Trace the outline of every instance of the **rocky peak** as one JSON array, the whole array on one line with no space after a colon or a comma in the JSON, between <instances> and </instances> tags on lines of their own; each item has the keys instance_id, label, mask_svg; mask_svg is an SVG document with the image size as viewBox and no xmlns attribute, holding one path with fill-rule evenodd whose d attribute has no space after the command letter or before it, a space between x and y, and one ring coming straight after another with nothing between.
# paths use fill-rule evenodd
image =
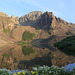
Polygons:
<instances>
[{"instance_id":1,"label":"rocky peak","mask_svg":"<svg viewBox=\"0 0 75 75\"><path fill-rule=\"evenodd\" d=\"M19 23L19 17L18 16L16 17L13 15L12 14L11 18L15 25L18 25Z\"/></svg>"},{"instance_id":2,"label":"rocky peak","mask_svg":"<svg viewBox=\"0 0 75 75\"><path fill-rule=\"evenodd\" d=\"M45 14L52 16L54 16L53 12L50 12L46 11Z\"/></svg>"},{"instance_id":3,"label":"rocky peak","mask_svg":"<svg viewBox=\"0 0 75 75\"><path fill-rule=\"evenodd\" d=\"M15 17L15 21L19 23L19 17L17 17L19 16Z\"/></svg>"},{"instance_id":4,"label":"rocky peak","mask_svg":"<svg viewBox=\"0 0 75 75\"><path fill-rule=\"evenodd\" d=\"M21 17L20 18L19 20L20 24L25 26L26 25L32 25L42 14L42 12L40 11L34 11L32 12L31 12L28 14Z\"/></svg>"},{"instance_id":5,"label":"rocky peak","mask_svg":"<svg viewBox=\"0 0 75 75\"><path fill-rule=\"evenodd\" d=\"M15 18L14 14L13 16L12 14L11 18Z\"/></svg>"},{"instance_id":6,"label":"rocky peak","mask_svg":"<svg viewBox=\"0 0 75 75\"><path fill-rule=\"evenodd\" d=\"M55 17L52 12L48 12L48 11L44 13L43 13L40 18L36 23L37 27L36 25L37 28L45 29L49 29L51 25L51 24L55 19L56 21ZM34 27L35 27L35 26L34 25Z\"/></svg>"},{"instance_id":7,"label":"rocky peak","mask_svg":"<svg viewBox=\"0 0 75 75\"><path fill-rule=\"evenodd\" d=\"M14 17L18 19L19 19L18 15L17 17Z\"/></svg>"},{"instance_id":8,"label":"rocky peak","mask_svg":"<svg viewBox=\"0 0 75 75\"><path fill-rule=\"evenodd\" d=\"M69 24L69 23L64 20L63 20L59 17L55 19L57 20L56 21L60 23Z\"/></svg>"},{"instance_id":9,"label":"rocky peak","mask_svg":"<svg viewBox=\"0 0 75 75\"><path fill-rule=\"evenodd\" d=\"M70 28L71 24L67 22L66 21L61 19L61 18L58 17L58 18L55 16L54 15L52 12L48 12L48 11L44 13L43 13L37 21L33 26L38 29L40 29L47 30L50 34L55 35L64 35L64 37L67 33L68 32L72 30L71 26Z\"/></svg>"}]
</instances>

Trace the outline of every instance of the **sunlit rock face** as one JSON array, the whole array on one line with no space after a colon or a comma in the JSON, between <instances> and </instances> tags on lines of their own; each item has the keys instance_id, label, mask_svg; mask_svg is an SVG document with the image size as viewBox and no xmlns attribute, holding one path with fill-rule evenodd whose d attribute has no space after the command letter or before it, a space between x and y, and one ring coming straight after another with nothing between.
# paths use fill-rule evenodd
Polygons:
<instances>
[{"instance_id":1,"label":"sunlit rock face","mask_svg":"<svg viewBox=\"0 0 75 75\"><path fill-rule=\"evenodd\" d=\"M17 16L16 18L13 14L11 17L11 18L15 25L19 25L19 17Z\"/></svg>"},{"instance_id":2,"label":"sunlit rock face","mask_svg":"<svg viewBox=\"0 0 75 75\"><path fill-rule=\"evenodd\" d=\"M11 18L12 17L9 17L6 13L0 12L0 28L3 27L1 28L8 29L9 27L10 30L14 29L15 25L14 27L14 23Z\"/></svg>"},{"instance_id":3,"label":"sunlit rock face","mask_svg":"<svg viewBox=\"0 0 75 75\"><path fill-rule=\"evenodd\" d=\"M10 30L14 29L15 26L14 23L10 17L4 17L0 16L0 27L5 28L3 29L8 29L9 27Z\"/></svg>"}]
</instances>

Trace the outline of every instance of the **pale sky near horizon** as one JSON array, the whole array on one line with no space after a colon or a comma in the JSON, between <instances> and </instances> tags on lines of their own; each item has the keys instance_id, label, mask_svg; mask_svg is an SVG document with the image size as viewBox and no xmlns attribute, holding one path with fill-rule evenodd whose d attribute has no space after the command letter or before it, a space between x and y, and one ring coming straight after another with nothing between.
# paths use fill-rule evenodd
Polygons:
<instances>
[{"instance_id":1,"label":"pale sky near horizon","mask_svg":"<svg viewBox=\"0 0 75 75\"><path fill-rule=\"evenodd\" d=\"M21 17L22 16L27 14L33 11L38 11L47 12L45 11L53 12L56 17L59 17L63 19L64 20L65 20L69 22L75 23L75 9L74 11L75 5L75 0L1 0L0 3L0 12L4 12L10 16L12 15Z\"/></svg>"}]
</instances>

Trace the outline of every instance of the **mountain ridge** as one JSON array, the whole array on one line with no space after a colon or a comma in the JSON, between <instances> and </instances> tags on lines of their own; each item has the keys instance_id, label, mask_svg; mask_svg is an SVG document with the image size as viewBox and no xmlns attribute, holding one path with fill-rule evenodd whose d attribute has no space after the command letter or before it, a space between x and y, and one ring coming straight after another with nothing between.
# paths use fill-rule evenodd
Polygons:
<instances>
[{"instance_id":1,"label":"mountain ridge","mask_svg":"<svg viewBox=\"0 0 75 75\"><path fill-rule=\"evenodd\" d=\"M56 16L54 16L54 14L52 12L48 12L48 11L40 15L40 17L35 22L32 20L32 22L34 22L34 23L32 23L32 25L29 24L29 26L31 26L37 29L45 29L45 30L48 30L49 33L51 33L49 31L50 28L53 31L54 35L56 35L56 33L59 33L59 31L56 31L61 28L61 30L64 30L66 32L62 34L66 34L68 31L72 31L73 29L75 29L75 24L69 23L64 20L63 20L60 18L59 17L58 18ZM25 24L25 20L23 26L26 26L26 24L28 25L27 23ZM56 28L58 29L56 30ZM57 27L55 28L55 27ZM53 30L53 29L55 29ZM57 32L55 33L55 32ZM22 24L21 24L22 25ZM63 27L64 27L64 28ZM62 32L62 31L61 32ZM59 34L58 35L59 35Z\"/></svg>"},{"instance_id":2,"label":"mountain ridge","mask_svg":"<svg viewBox=\"0 0 75 75\"><path fill-rule=\"evenodd\" d=\"M0 29L2 32L2 33L0 32L0 34L3 34L3 31L5 28L6 30L9 29L11 30L7 33L3 35L9 34L8 35L12 40L16 41L20 41L22 36L23 32L27 30L28 31L32 31L30 32L34 31L33 32L39 31L40 32L36 33L36 38L34 39L38 38L36 39L45 39L53 35L60 36L69 36L73 34L75 34L74 30L75 32L75 24L69 23L59 17L54 16L53 12L48 12L48 11L43 13L40 11L32 11L34 12L30 12L30 13L19 18L20 17L14 17L14 15L10 16L12 17L0 16L1 20L0 21ZM45 35L47 34L51 35L49 36ZM3 38L5 38L4 36Z\"/></svg>"}]
</instances>

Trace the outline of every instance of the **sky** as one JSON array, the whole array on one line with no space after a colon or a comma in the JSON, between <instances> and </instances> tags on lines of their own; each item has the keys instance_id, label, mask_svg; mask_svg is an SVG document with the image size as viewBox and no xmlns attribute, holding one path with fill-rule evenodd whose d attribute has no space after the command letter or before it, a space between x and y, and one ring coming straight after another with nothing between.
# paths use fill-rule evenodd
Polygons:
<instances>
[{"instance_id":1,"label":"sky","mask_svg":"<svg viewBox=\"0 0 75 75\"><path fill-rule=\"evenodd\" d=\"M38 11L47 12L45 11L53 12L56 17L59 17L63 19L64 20L65 20L70 23L71 21L71 23L75 23L75 0L1 0L0 3L0 12L4 12L10 16L12 15L16 16L14 17L19 16L20 17L29 13L33 11Z\"/></svg>"}]
</instances>

